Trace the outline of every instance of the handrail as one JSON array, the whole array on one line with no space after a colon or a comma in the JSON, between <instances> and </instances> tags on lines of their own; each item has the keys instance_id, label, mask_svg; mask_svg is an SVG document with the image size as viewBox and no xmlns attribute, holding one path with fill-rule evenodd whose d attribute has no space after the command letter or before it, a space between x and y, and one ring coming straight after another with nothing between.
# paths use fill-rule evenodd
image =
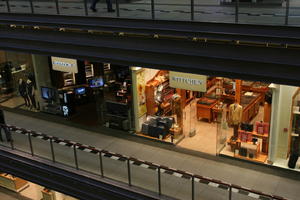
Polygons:
<instances>
[{"instance_id":1,"label":"handrail","mask_svg":"<svg viewBox=\"0 0 300 200\"><path fill-rule=\"evenodd\" d=\"M241 25L203 22L199 23L189 22L159 21L155 23L148 20L122 19L116 20L109 18L103 18L99 19L94 17L86 18L78 16L74 17L66 16L19 14L13 15L0 13L0 24L12 28L23 30L31 29L46 30L69 32L73 32L95 34L101 34L128 37L133 37L156 38L178 40L185 40L199 42L234 45L257 46L272 48L299 48L300 42L299 31L299 27L294 27L251 25Z\"/></svg>"},{"instance_id":2,"label":"handrail","mask_svg":"<svg viewBox=\"0 0 300 200\"><path fill-rule=\"evenodd\" d=\"M142 164L149 167L154 170L157 171L157 169L160 173L167 172L173 173L172 175L186 179L192 180L194 186L194 181L201 183L205 182L207 184L211 183L216 184L214 187L217 187L217 185L223 185L221 188L229 191L229 199L232 200L232 192L245 191L249 193L248 195L252 194L261 196L269 198L276 200L286 200L288 199L278 196L269 194L259 191L244 187L229 183L224 182L220 180L202 176L188 172L176 169L150 162L120 154L116 153L106 150L97 148L92 146L86 145L72 141L49 135L42 133L24 129L16 126L0 124L1 128L6 128L10 130L19 134L28 135L29 137L33 137L44 140L51 140L61 145L67 146L71 148L77 149L91 153L96 154L103 155L111 158L115 160L125 161L135 163L141 165ZM11 142L11 148L14 149L13 140ZM194 188L193 190L192 199L194 199ZM131 185L130 176L129 178L129 185ZM232 189L236 189L238 191L232 191ZM129 177L130 175L130 169L129 171ZM78 169L78 166L75 167ZM158 189L161 191L161 188Z\"/></svg>"},{"instance_id":3,"label":"handrail","mask_svg":"<svg viewBox=\"0 0 300 200\"><path fill-rule=\"evenodd\" d=\"M290 0L286 0L285 9L283 6L281 10L285 10L285 14L281 15L276 13L253 13L255 14L250 13L240 12L240 8L244 5L237 0L235 3L231 3L230 6L235 7L234 11L212 13L218 15L223 13L225 17L226 16L234 15L234 17L230 18L231 23L240 23L241 19L240 15L245 15L253 16L257 17L257 15L264 17L266 16L271 17L280 17L284 18L281 25L290 25L289 19L291 15L290 8L291 10ZM188 21L195 21L195 14L199 13L208 14L212 14L211 12L201 11L200 12L197 8L204 6L204 7L211 6L211 7L222 6L223 3L225 7L229 5L221 1L220 5L200 4L195 4L194 0L190 0L188 3L174 4L179 5L189 8L189 11L180 10L179 9L179 13L183 13L188 16ZM144 3L140 4L137 3L125 2L129 5L146 5L150 12L148 18L154 20L158 19L156 12L162 11L158 9L160 5L164 5L169 7L173 4L163 3L158 3L152 0L148 3ZM45 6L46 9L55 9L56 14L59 15L64 14L62 9L69 9L69 6L61 6L58 0L50 1L56 5L53 6ZM88 9L88 0L83 0L75 3L81 7L78 9L82 10L81 15L86 16L92 16ZM129 10L121 8L119 0L115 0L114 6L116 10L115 14L111 15L112 17L117 18L121 18L122 14L121 10ZM35 3L31 0L26 0L30 2L29 3L30 11L27 12L33 14L37 13L37 8L41 7L33 4ZM6 5L6 11L9 13L14 13L12 7L15 7L15 5L11 5L12 0L4 0ZM138 10L142 11L144 10L139 8L131 10L138 12ZM29 7L26 5L21 5L22 8ZM256 3L252 5L260 5ZM175 12L178 12L176 9Z\"/></svg>"}]
</instances>

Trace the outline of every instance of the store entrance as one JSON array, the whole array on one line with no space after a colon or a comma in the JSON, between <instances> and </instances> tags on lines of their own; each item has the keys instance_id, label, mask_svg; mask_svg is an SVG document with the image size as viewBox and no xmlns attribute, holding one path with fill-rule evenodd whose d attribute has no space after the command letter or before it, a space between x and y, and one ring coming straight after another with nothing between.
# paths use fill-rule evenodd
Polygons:
<instances>
[{"instance_id":1,"label":"store entrance","mask_svg":"<svg viewBox=\"0 0 300 200\"><path fill-rule=\"evenodd\" d=\"M222 154L228 156L236 157L263 163L267 161L269 129L271 106L270 101L266 101L268 89L268 84L258 82L237 80L220 77L211 77L193 74L143 68L141 69L133 70L134 84L134 92L135 118L137 134L149 138L173 143L180 147L215 155Z\"/></svg>"},{"instance_id":2,"label":"store entrance","mask_svg":"<svg viewBox=\"0 0 300 200\"><path fill-rule=\"evenodd\" d=\"M198 110L202 108L200 103L204 103L205 98L200 96L205 95L202 93L193 92L196 94L190 102L184 107L183 112L184 118L183 125L183 129L184 139L179 142L177 146L181 147L210 154L216 155L218 130L220 124L218 119L220 116L216 115L219 113L214 113L214 116L204 116L203 114L204 110ZM205 103L209 106L210 101L206 101ZM211 106L215 104L212 100Z\"/></svg>"}]
</instances>

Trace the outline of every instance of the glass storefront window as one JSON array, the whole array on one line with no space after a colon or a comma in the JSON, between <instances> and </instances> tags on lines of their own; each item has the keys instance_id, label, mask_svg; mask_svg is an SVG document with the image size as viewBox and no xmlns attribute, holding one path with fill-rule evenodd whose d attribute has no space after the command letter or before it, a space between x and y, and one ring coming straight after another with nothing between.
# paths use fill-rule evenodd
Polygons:
<instances>
[{"instance_id":1,"label":"glass storefront window","mask_svg":"<svg viewBox=\"0 0 300 200\"><path fill-rule=\"evenodd\" d=\"M212 77L200 75L153 69L132 67L135 114L136 133L141 136L163 141L173 143L181 147L214 155L219 154L263 163L267 163L268 159L268 147L270 131L270 126L271 106L272 100L268 99L269 95L269 84L260 82L249 81L245 81L220 77Z\"/></svg>"},{"instance_id":2,"label":"glass storefront window","mask_svg":"<svg viewBox=\"0 0 300 200\"><path fill-rule=\"evenodd\" d=\"M31 54L27 54L11 52L1 52L2 56L1 55L0 72L0 85L1 89L0 91L1 105L5 107L14 108L18 108L33 111L38 111L38 105L36 99L36 82L34 74L34 70L31 57Z\"/></svg>"},{"instance_id":3,"label":"glass storefront window","mask_svg":"<svg viewBox=\"0 0 300 200\"><path fill-rule=\"evenodd\" d=\"M299 158L299 115L300 89L294 86L272 84L256 81L252 81L178 72L148 68L122 66L113 64L84 61L73 59L5 52L0 58L4 62L0 66L1 102L2 106L20 109L39 110L51 114L55 114L72 122L86 126L99 127L103 126L137 134L139 136L176 145L179 147L209 154L225 156L287 168L295 169L300 171L300 165L299 161L292 165L293 156ZM29 93L34 94L34 101L29 97L25 98L21 95L24 91L28 94L28 83L34 88ZM35 99L36 109L33 104ZM26 100L30 107L26 106Z\"/></svg>"}]
</instances>

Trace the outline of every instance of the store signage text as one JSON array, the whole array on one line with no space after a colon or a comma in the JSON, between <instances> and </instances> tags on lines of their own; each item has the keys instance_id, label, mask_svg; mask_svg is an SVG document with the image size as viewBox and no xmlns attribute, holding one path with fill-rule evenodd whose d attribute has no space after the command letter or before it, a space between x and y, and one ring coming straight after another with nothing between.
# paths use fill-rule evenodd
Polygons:
<instances>
[{"instance_id":1,"label":"store signage text","mask_svg":"<svg viewBox=\"0 0 300 200\"><path fill-rule=\"evenodd\" d=\"M194 79L182 77L178 77L174 76L173 78L172 76L172 80L177 82L179 83L183 83L193 85L199 85L203 84L203 81L198 79Z\"/></svg>"},{"instance_id":2,"label":"store signage text","mask_svg":"<svg viewBox=\"0 0 300 200\"><path fill-rule=\"evenodd\" d=\"M77 62L77 60L73 59L64 58L56 57L51 57L52 63L52 69L58 71L74 73L78 73Z\"/></svg>"},{"instance_id":3,"label":"store signage text","mask_svg":"<svg viewBox=\"0 0 300 200\"><path fill-rule=\"evenodd\" d=\"M184 89L189 90L195 91L206 92L206 85L207 77L203 75L193 74L170 71L169 75L170 81L170 86L174 88Z\"/></svg>"}]
</instances>

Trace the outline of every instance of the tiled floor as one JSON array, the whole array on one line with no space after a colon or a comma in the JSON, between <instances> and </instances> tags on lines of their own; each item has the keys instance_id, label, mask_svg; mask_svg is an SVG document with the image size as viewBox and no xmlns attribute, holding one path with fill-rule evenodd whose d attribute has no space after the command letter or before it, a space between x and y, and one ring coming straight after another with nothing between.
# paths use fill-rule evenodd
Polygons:
<instances>
[{"instance_id":1,"label":"tiled floor","mask_svg":"<svg viewBox=\"0 0 300 200\"><path fill-rule=\"evenodd\" d=\"M46 134L52 135L79 142L100 148L145 160L178 169L217 179L261 191L285 197L293 200L297 200L299 196L300 186L300 174L291 174L287 172L250 163L213 156L206 156L202 157L185 154L175 151L177 147L168 147L170 150L151 145L147 145L146 142L141 143L133 141L140 138L127 140L122 138L85 130L56 123L9 112L5 112L7 123L29 129L42 132ZM120 180L126 178L126 166L122 166L118 163L114 163L112 159L105 161L106 165L105 172L108 175L114 175ZM187 184L180 179L169 179L172 177L167 177L167 186L181 188L185 188ZM93 166L92 158L80 154L79 162L90 163L88 167L94 170L99 170L99 166ZM211 188L207 190L210 191L204 199L216 199L216 194L212 193ZM137 177L145 174L150 177L152 175L143 172L136 168ZM66 149L56 149L55 154L66 154ZM189 193L181 192L181 199L188 199ZM146 185L153 185L154 182L148 181ZM70 153L67 159L71 159L72 154ZM179 192L175 190L172 194L175 195ZM19 144L25 146L25 141ZM163 193L169 192L169 190L164 190ZM38 149L42 144L36 146ZM138 179L144 181L147 179ZM198 196L197 199L203 199ZM136 176L135 180L139 181Z\"/></svg>"},{"instance_id":2,"label":"tiled floor","mask_svg":"<svg viewBox=\"0 0 300 200\"><path fill-rule=\"evenodd\" d=\"M221 145L220 142L227 146L225 146L221 153L222 154L233 156L233 152L230 150L230 146L226 144L224 144L224 141L217 141L218 134L222 134L223 133L218 133L217 128L218 125L220 127L219 131L222 131L226 136L226 138L230 138L232 136L233 132L233 128L228 127L227 129L223 129L220 124L216 122L212 122L210 123L205 120L198 120L195 118L187 118L187 120L184 120L184 126L189 126L186 124L195 124L196 128L196 135L195 135L191 137L187 134L185 134L185 138L178 144L178 146L189 149L206 153L213 155L217 155L217 145ZM261 106L257 115L251 122L254 125L256 121L261 121L263 118L263 107Z\"/></svg>"},{"instance_id":3,"label":"tiled floor","mask_svg":"<svg viewBox=\"0 0 300 200\"><path fill-rule=\"evenodd\" d=\"M16 96L14 97L13 97L1 103L1 105L7 107L11 108L15 108L22 105L23 103L24 105L24 101L22 97L20 96Z\"/></svg>"},{"instance_id":4,"label":"tiled floor","mask_svg":"<svg viewBox=\"0 0 300 200\"><path fill-rule=\"evenodd\" d=\"M215 123L209 123L205 121L199 121L196 119L194 119L193 123L196 123L196 135L195 135L191 137L187 135L178 145L179 146L185 148L191 149L197 151L204 152L212 155L216 155L216 146L217 124Z\"/></svg>"}]
</instances>

